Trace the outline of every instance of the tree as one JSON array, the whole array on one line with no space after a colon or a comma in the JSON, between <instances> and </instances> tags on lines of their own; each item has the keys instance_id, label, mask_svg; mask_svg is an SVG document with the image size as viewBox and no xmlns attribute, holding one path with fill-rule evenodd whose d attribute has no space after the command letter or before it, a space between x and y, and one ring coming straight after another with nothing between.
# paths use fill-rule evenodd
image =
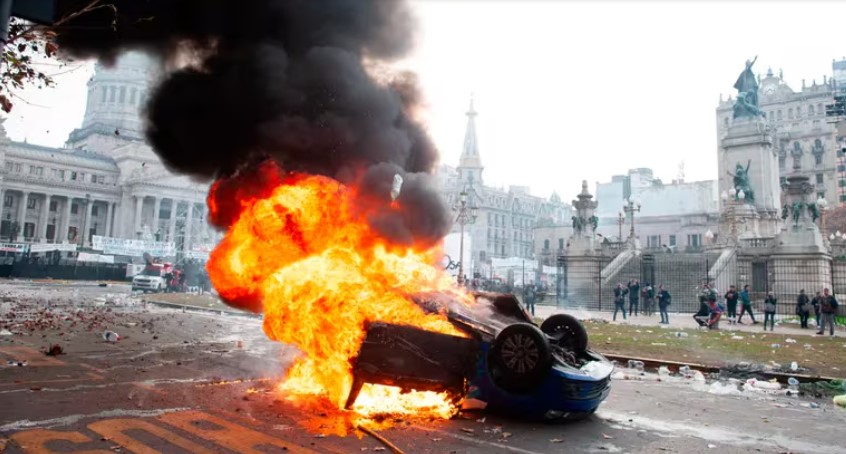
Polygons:
<instances>
[{"instance_id":1,"label":"tree","mask_svg":"<svg viewBox=\"0 0 846 454\"><path fill-rule=\"evenodd\" d=\"M828 210L825 214L826 228L827 232L832 233L839 231L842 233L846 233L846 206L839 206Z\"/></svg>"},{"instance_id":2,"label":"tree","mask_svg":"<svg viewBox=\"0 0 846 454\"><path fill-rule=\"evenodd\" d=\"M14 95L14 91L22 89L27 86L35 86L39 88L54 86L54 81L52 77L38 68L37 57L55 58L58 48L54 41L56 34L55 29L66 22L79 16L101 8L110 8L116 13L116 6L97 0L93 0L79 9L64 15L52 24L48 25L34 24L16 17L10 18L8 34L0 61L0 108L7 113L11 111L14 105L11 99Z\"/></svg>"}]
</instances>

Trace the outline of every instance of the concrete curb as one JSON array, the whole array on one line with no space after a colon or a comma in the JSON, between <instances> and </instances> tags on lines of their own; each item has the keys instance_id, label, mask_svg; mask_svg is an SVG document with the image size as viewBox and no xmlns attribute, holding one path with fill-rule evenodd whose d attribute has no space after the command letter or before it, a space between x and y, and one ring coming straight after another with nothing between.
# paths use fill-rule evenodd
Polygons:
<instances>
[{"instance_id":1,"label":"concrete curb","mask_svg":"<svg viewBox=\"0 0 846 454\"><path fill-rule=\"evenodd\" d=\"M141 299L142 302L152 304L159 307L174 309L180 309L184 311L207 313L222 315L239 316L257 319L262 319L262 315L247 312L215 309L183 304L145 299Z\"/></svg>"}]
</instances>

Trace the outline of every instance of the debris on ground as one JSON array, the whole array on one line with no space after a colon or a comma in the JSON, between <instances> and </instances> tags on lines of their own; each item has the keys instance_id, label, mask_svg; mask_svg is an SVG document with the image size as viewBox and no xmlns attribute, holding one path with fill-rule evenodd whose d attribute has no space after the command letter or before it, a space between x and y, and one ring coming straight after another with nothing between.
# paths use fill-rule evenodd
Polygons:
<instances>
[{"instance_id":1,"label":"debris on ground","mask_svg":"<svg viewBox=\"0 0 846 454\"><path fill-rule=\"evenodd\" d=\"M64 353L63 348L58 344L51 344L48 348L44 353L48 356L56 356L63 355Z\"/></svg>"},{"instance_id":2,"label":"debris on ground","mask_svg":"<svg viewBox=\"0 0 846 454\"><path fill-rule=\"evenodd\" d=\"M833 399L833 403L837 406L842 408L846 408L846 394L842 395L836 396Z\"/></svg>"}]
</instances>

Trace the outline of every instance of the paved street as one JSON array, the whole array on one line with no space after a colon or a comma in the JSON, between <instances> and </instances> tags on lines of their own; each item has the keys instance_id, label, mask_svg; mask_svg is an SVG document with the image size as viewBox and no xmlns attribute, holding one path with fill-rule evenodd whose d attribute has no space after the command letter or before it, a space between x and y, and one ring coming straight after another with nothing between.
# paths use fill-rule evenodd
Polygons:
<instances>
[{"instance_id":1,"label":"paved street","mask_svg":"<svg viewBox=\"0 0 846 454\"><path fill-rule=\"evenodd\" d=\"M0 336L0 432L7 452L257 452L346 452L380 451L383 445L369 435L340 437L330 434L332 422L314 410L297 409L273 389L296 351L266 339L258 319L237 316L188 312L143 305L119 286L68 285L49 287L38 284L4 284L0 288L2 325L9 325L9 311L16 312L18 321L33 316L32 303L52 307L53 321L10 329L17 334ZM846 411L832 407L830 399L813 402L820 408L810 408L811 402L777 394L732 391L731 395L716 394L723 389L680 379L659 382L654 375L641 376L629 370L631 379L615 380L610 397L592 419L572 424L538 424L521 422L502 415L466 412L451 421L402 421L378 432L405 452L442 453L487 452L633 452L785 452L842 453L842 437L838 432L846 421ZM46 357L41 351L56 342L64 348L64 355ZM119 333L122 340L112 344L100 337L107 328Z\"/></svg>"}]
</instances>

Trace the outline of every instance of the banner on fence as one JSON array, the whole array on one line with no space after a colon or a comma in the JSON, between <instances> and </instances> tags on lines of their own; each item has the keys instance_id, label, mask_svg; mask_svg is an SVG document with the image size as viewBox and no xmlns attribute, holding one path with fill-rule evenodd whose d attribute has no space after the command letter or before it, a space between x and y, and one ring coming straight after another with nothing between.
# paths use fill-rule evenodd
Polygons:
<instances>
[{"instance_id":1,"label":"banner on fence","mask_svg":"<svg viewBox=\"0 0 846 454\"><path fill-rule=\"evenodd\" d=\"M0 243L0 251L4 252L25 253L27 244L18 243Z\"/></svg>"},{"instance_id":2,"label":"banner on fence","mask_svg":"<svg viewBox=\"0 0 846 454\"><path fill-rule=\"evenodd\" d=\"M114 263L114 256L112 255L95 254L83 252L80 252L77 257L77 261L82 262L110 263Z\"/></svg>"},{"instance_id":3,"label":"banner on fence","mask_svg":"<svg viewBox=\"0 0 846 454\"><path fill-rule=\"evenodd\" d=\"M95 235L92 239L92 249L99 250L106 254L136 256L143 256L144 253L148 253L153 256L171 256L175 255L175 243L171 242L164 242L149 240L124 239L118 238L99 236Z\"/></svg>"},{"instance_id":4,"label":"banner on fence","mask_svg":"<svg viewBox=\"0 0 846 454\"><path fill-rule=\"evenodd\" d=\"M58 251L63 252L75 252L77 249L77 245L72 243L34 243L29 245L29 250L31 253L48 252Z\"/></svg>"}]
</instances>

